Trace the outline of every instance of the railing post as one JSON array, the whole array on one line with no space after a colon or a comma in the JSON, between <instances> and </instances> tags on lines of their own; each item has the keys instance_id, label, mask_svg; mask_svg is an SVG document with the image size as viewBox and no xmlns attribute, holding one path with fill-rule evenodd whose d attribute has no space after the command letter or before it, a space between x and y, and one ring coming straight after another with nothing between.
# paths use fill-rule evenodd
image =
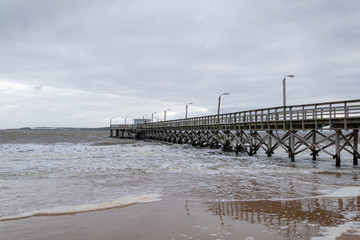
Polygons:
<instances>
[{"instance_id":1,"label":"railing post","mask_svg":"<svg viewBox=\"0 0 360 240\"><path fill-rule=\"evenodd\" d=\"M318 114L317 105L315 105L315 111L314 109L315 113L315 130L318 130L317 118Z\"/></svg>"},{"instance_id":2,"label":"railing post","mask_svg":"<svg viewBox=\"0 0 360 240\"><path fill-rule=\"evenodd\" d=\"M286 108L284 105L283 110L283 129L285 132L286 128Z\"/></svg>"},{"instance_id":3,"label":"railing post","mask_svg":"<svg viewBox=\"0 0 360 240\"><path fill-rule=\"evenodd\" d=\"M293 128L293 117L292 114L293 116L292 108L291 106L290 109L290 129L292 132Z\"/></svg>"},{"instance_id":4,"label":"railing post","mask_svg":"<svg viewBox=\"0 0 360 240\"><path fill-rule=\"evenodd\" d=\"M275 129L277 132L278 128L278 122L279 118L277 110L277 108L275 108Z\"/></svg>"},{"instance_id":5,"label":"railing post","mask_svg":"<svg viewBox=\"0 0 360 240\"><path fill-rule=\"evenodd\" d=\"M347 128L347 121L348 115L347 102L345 102L344 105L344 127L345 131L349 130Z\"/></svg>"},{"instance_id":6,"label":"railing post","mask_svg":"<svg viewBox=\"0 0 360 240\"><path fill-rule=\"evenodd\" d=\"M332 129L332 120L331 122L332 116L332 103L330 103L329 116L329 127L331 131Z\"/></svg>"},{"instance_id":7,"label":"railing post","mask_svg":"<svg viewBox=\"0 0 360 240\"><path fill-rule=\"evenodd\" d=\"M305 118L306 114L305 116L305 110L303 105L302 108L302 129L304 132L305 128Z\"/></svg>"}]
</instances>

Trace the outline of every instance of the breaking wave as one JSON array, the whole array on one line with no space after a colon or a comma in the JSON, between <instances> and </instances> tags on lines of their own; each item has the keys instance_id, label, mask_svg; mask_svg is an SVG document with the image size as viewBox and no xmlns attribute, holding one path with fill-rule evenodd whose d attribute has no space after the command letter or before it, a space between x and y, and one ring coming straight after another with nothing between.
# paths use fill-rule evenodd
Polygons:
<instances>
[{"instance_id":1,"label":"breaking wave","mask_svg":"<svg viewBox=\"0 0 360 240\"><path fill-rule=\"evenodd\" d=\"M32 211L14 216L0 218L0 222L1 221L17 220L27 218L38 216L49 216L64 215L80 213L93 211L110 209L115 208L122 207L139 203L146 203L150 202L159 201L159 198L152 194L147 195L142 195L134 197L128 198L122 198L111 201L94 204L90 204L70 206L63 206L46 209Z\"/></svg>"}]
</instances>

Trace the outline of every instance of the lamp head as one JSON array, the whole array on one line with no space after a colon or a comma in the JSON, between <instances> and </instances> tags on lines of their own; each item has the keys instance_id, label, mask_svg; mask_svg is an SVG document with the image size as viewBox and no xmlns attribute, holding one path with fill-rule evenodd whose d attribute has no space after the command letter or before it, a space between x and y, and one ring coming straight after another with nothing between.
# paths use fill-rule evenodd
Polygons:
<instances>
[{"instance_id":1,"label":"lamp head","mask_svg":"<svg viewBox=\"0 0 360 240\"><path fill-rule=\"evenodd\" d=\"M296 76L294 75L290 74L292 75L286 75L289 77L294 78Z\"/></svg>"}]
</instances>

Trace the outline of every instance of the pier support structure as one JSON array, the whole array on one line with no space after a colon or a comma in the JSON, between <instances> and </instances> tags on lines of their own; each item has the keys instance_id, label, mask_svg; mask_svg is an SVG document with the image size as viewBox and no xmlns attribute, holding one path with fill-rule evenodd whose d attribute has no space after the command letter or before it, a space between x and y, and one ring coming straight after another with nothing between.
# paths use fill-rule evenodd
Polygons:
<instances>
[{"instance_id":1,"label":"pier support structure","mask_svg":"<svg viewBox=\"0 0 360 240\"><path fill-rule=\"evenodd\" d=\"M176 131L172 130L166 131L160 131L154 130L152 131L144 131L142 137L149 140L165 141L177 143L186 143L201 147L207 146L212 147L220 147L225 151L233 151L237 153L242 152L246 153L250 156L257 154L258 150L263 149L267 157L271 157L276 149L281 148L288 154L291 161L294 162L296 154L309 150L313 160L315 161L320 151L334 158L336 166L340 166L341 162L341 152L345 150L353 155L353 164L357 166L359 157L358 146L358 130L354 130L351 134L344 135L340 129L334 133L328 132L327 134L315 130L307 132L291 131L281 132L275 131L213 131ZM333 150L330 149L333 145Z\"/></svg>"}]
</instances>

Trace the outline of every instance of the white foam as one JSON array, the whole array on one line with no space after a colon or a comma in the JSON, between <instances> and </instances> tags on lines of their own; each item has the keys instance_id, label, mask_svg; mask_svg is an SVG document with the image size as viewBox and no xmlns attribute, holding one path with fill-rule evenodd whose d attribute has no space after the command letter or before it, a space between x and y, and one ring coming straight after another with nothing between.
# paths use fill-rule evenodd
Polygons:
<instances>
[{"instance_id":1,"label":"white foam","mask_svg":"<svg viewBox=\"0 0 360 240\"><path fill-rule=\"evenodd\" d=\"M321 232L323 236L319 237L312 237L311 240L335 240L343 234L349 231L353 232L350 234L355 235L359 235L360 231L359 232L360 227L360 223L358 222L347 222L346 224L340 225L336 227L323 227L321 228L322 232Z\"/></svg>"},{"instance_id":2,"label":"white foam","mask_svg":"<svg viewBox=\"0 0 360 240\"><path fill-rule=\"evenodd\" d=\"M356 187L354 186L352 187L346 187L338 189L331 193L322 196L320 197L329 198L341 198L352 197L356 197L360 196L360 187Z\"/></svg>"},{"instance_id":3,"label":"white foam","mask_svg":"<svg viewBox=\"0 0 360 240\"><path fill-rule=\"evenodd\" d=\"M79 205L71 206L63 206L46 209L41 210L37 210L25 213L19 215L0 218L0 221L16 220L26 218L37 216L46 216L63 215L79 213L100 210L122 207L138 203L142 203L158 201L161 199L152 194L147 195L142 195L134 197L128 198L122 198L111 201L94 204Z\"/></svg>"}]
</instances>

